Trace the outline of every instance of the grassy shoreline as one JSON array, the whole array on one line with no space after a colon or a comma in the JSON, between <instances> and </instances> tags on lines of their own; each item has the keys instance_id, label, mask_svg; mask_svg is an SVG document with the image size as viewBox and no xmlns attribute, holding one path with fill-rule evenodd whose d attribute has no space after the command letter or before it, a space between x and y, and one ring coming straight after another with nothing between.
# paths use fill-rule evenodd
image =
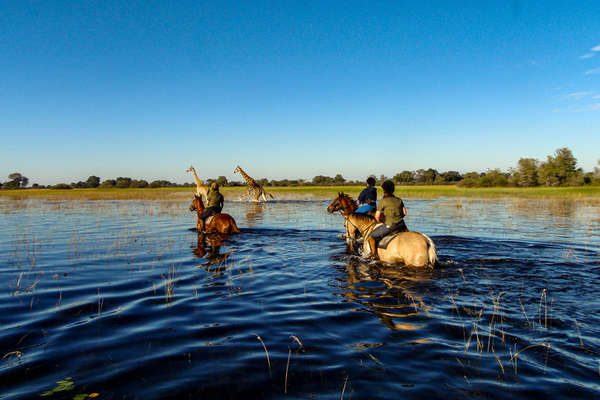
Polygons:
<instances>
[{"instance_id":1,"label":"grassy shoreline","mask_svg":"<svg viewBox=\"0 0 600 400\"><path fill-rule=\"evenodd\" d=\"M505 187L485 188L464 188L456 186L398 186L395 193L402 198L521 198L544 199L583 200L600 200L600 186L568 187L546 187L524 188ZM113 188L79 189L58 190L50 189L0 190L0 199L35 199L78 200L144 200L181 198L192 194L193 188L171 188L117 189ZM276 199L333 199L340 191L356 197L364 187L360 186L301 186L299 187L265 187L266 191L273 194ZM226 198L237 198L245 192L245 187L226 187L221 190ZM378 188L378 196L382 195L381 188Z\"/></svg>"}]
</instances>

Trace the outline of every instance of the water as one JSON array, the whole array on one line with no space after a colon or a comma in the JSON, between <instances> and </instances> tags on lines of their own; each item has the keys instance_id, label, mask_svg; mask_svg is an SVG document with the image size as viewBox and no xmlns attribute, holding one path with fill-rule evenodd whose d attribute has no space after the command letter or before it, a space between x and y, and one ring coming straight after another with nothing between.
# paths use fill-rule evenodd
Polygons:
<instances>
[{"instance_id":1,"label":"water","mask_svg":"<svg viewBox=\"0 0 600 400\"><path fill-rule=\"evenodd\" d=\"M342 217L326 214L327 201L278 201L263 205L227 202L227 210L237 221L242 233L224 242L201 240L193 230L196 216L188 211L188 199L164 201L0 201L0 358L0 398L85 398L92 393L101 399L206 398L320 398L521 398L544 395L553 398L600 398L600 304L597 293L600 270L600 207L579 203L521 200L406 200L409 228L429 234L436 243L442 266L434 270L418 270L364 263L344 253Z\"/></svg>"}]
</instances>

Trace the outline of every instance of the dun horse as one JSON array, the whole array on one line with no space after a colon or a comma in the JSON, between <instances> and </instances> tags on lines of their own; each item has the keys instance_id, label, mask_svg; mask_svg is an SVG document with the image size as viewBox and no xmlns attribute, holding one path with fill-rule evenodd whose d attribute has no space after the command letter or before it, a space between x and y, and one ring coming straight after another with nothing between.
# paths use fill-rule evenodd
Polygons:
<instances>
[{"instance_id":1,"label":"dun horse","mask_svg":"<svg viewBox=\"0 0 600 400\"><path fill-rule=\"evenodd\" d=\"M381 261L392 264L401 263L408 266L423 267L428 265L435 266L438 260L435 245L431 239L426 235L418 232L410 231L399 233L391 240L385 249L377 248L377 255ZM357 204L344 193L339 193L337 197L327 210L331 213L339 210L343 210L342 214L345 219L346 235L349 251L354 249L352 244L359 234L364 238L368 237L377 224L374 218L364 214L356 213L351 211ZM370 254L370 249L367 241L363 241L363 254Z\"/></svg>"},{"instance_id":2,"label":"dun horse","mask_svg":"<svg viewBox=\"0 0 600 400\"><path fill-rule=\"evenodd\" d=\"M197 230L200 232L217 232L223 234L228 234L241 233L237 226L234 219L229 214L221 213L217 214L210 220L208 224L205 224L200 217L205 209L201 196L194 194L194 199L190 207L190 211L197 211Z\"/></svg>"}]
</instances>

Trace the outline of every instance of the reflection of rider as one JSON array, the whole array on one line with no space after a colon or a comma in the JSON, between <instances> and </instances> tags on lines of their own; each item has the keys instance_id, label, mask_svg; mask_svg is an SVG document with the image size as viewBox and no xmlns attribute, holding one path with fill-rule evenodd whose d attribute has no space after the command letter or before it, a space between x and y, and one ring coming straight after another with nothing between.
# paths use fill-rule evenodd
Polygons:
<instances>
[{"instance_id":1,"label":"reflection of rider","mask_svg":"<svg viewBox=\"0 0 600 400\"><path fill-rule=\"evenodd\" d=\"M375 228L367 239L371 250L371 258L377 258L377 251L376 242L388 235L394 233L408 231L405 223L403 219L407 213L402 200L394 195L395 185L391 180L385 180L382 185L384 192L383 198L380 202L376 212L375 217L378 222L384 222L384 224Z\"/></svg>"},{"instance_id":2,"label":"reflection of rider","mask_svg":"<svg viewBox=\"0 0 600 400\"><path fill-rule=\"evenodd\" d=\"M366 182L367 182L367 187L361 191L358 197L358 201L360 206L355 212L362 213L367 213L375 209L376 206L377 194L376 188L374 186L376 181L373 177L369 177Z\"/></svg>"},{"instance_id":3,"label":"reflection of rider","mask_svg":"<svg viewBox=\"0 0 600 400\"><path fill-rule=\"evenodd\" d=\"M210 187L207 197L207 206L208 206L199 218L204 221L207 217L213 216L221 212L223 207L224 199L223 195L219 191L219 185L215 182L213 182Z\"/></svg>"}]
</instances>

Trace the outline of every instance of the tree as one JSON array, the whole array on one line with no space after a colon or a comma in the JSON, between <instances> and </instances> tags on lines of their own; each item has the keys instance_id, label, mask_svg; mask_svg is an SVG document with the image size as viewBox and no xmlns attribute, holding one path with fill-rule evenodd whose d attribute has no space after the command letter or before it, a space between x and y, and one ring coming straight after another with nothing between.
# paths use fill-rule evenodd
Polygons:
<instances>
[{"instance_id":1,"label":"tree","mask_svg":"<svg viewBox=\"0 0 600 400\"><path fill-rule=\"evenodd\" d=\"M100 178L96 176L89 176L86 182L86 186L90 188L97 188L100 184Z\"/></svg>"},{"instance_id":2,"label":"tree","mask_svg":"<svg viewBox=\"0 0 600 400\"><path fill-rule=\"evenodd\" d=\"M568 184L575 185L580 181L578 175L580 175L576 169L577 161L570 150L567 148L560 148L555 151L554 156L548 156L547 161L542 163L539 168L539 178L541 182L548 186L559 186Z\"/></svg>"},{"instance_id":3,"label":"tree","mask_svg":"<svg viewBox=\"0 0 600 400\"><path fill-rule=\"evenodd\" d=\"M522 158L518 160L518 165L515 178L515 182L518 186L525 187L532 187L538 185L538 176L539 162L537 159L529 158Z\"/></svg>"},{"instance_id":4,"label":"tree","mask_svg":"<svg viewBox=\"0 0 600 400\"><path fill-rule=\"evenodd\" d=\"M333 179L333 183L335 183L337 185L343 185L345 181L345 180L341 174L337 174Z\"/></svg>"},{"instance_id":5,"label":"tree","mask_svg":"<svg viewBox=\"0 0 600 400\"><path fill-rule=\"evenodd\" d=\"M435 179L438 174L437 170L429 168L424 173L424 183L429 184L433 184L435 180Z\"/></svg>"},{"instance_id":6,"label":"tree","mask_svg":"<svg viewBox=\"0 0 600 400\"><path fill-rule=\"evenodd\" d=\"M508 177L498 169L491 169L493 170L488 170L488 172L479 178L478 182L476 186L485 187L508 186Z\"/></svg>"},{"instance_id":7,"label":"tree","mask_svg":"<svg viewBox=\"0 0 600 400\"><path fill-rule=\"evenodd\" d=\"M115 186L118 188L129 188L131 185L132 179L128 177L117 177Z\"/></svg>"},{"instance_id":8,"label":"tree","mask_svg":"<svg viewBox=\"0 0 600 400\"><path fill-rule=\"evenodd\" d=\"M28 185L29 179L21 174L17 172L13 173L11 173L8 177L10 181L5 183L4 186L5 189L15 189L24 188Z\"/></svg>"},{"instance_id":9,"label":"tree","mask_svg":"<svg viewBox=\"0 0 600 400\"><path fill-rule=\"evenodd\" d=\"M476 172L470 172L466 174L465 174L463 178L458 184L460 186L469 187L473 187L478 186L480 177L480 174Z\"/></svg>"},{"instance_id":10,"label":"tree","mask_svg":"<svg viewBox=\"0 0 600 400\"><path fill-rule=\"evenodd\" d=\"M143 180L132 180L131 185L130 183L130 188L145 188L149 186L148 182L147 181L142 179Z\"/></svg>"},{"instance_id":11,"label":"tree","mask_svg":"<svg viewBox=\"0 0 600 400\"><path fill-rule=\"evenodd\" d=\"M426 181L426 171L423 169L419 169L415 171L414 176L414 180L416 184L424 184Z\"/></svg>"},{"instance_id":12,"label":"tree","mask_svg":"<svg viewBox=\"0 0 600 400\"><path fill-rule=\"evenodd\" d=\"M442 174L445 182L457 182L463 179L462 175L457 171L448 171L443 173Z\"/></svg>"},{"instance_id":13,"label":"tree","mask_svg":"<svg viewBox=\"0 0 600 400\"><path fill-rule=\"evenodd\" d=\"M414 181L413 172L411 171L405 170L400 173L396 174L393 178L393 181L398 184L406 184L413 183Z\"/></svg>"},{"instance_id":14,"label":"tree","mask_svg":"<svg viewBox=\"0 0 600 400\"><path fill-rule=\"evenodd\" d=\"M228 182L227 178L224 176L219 176L216 180L217 184L220 186L227 186Z\"/></svg>"},{"instance_id":15,"label":"tree","mask_svg":"<svg viewBox=\"0 0 600 400\"><path fill-rule=\"evenodd\" d=\"M116 185L116 181L113 179L106 179L108 180L104 180L100 185L100 187L104 188L109 187L113 187Z\"/></svg>"}]
</instances>

